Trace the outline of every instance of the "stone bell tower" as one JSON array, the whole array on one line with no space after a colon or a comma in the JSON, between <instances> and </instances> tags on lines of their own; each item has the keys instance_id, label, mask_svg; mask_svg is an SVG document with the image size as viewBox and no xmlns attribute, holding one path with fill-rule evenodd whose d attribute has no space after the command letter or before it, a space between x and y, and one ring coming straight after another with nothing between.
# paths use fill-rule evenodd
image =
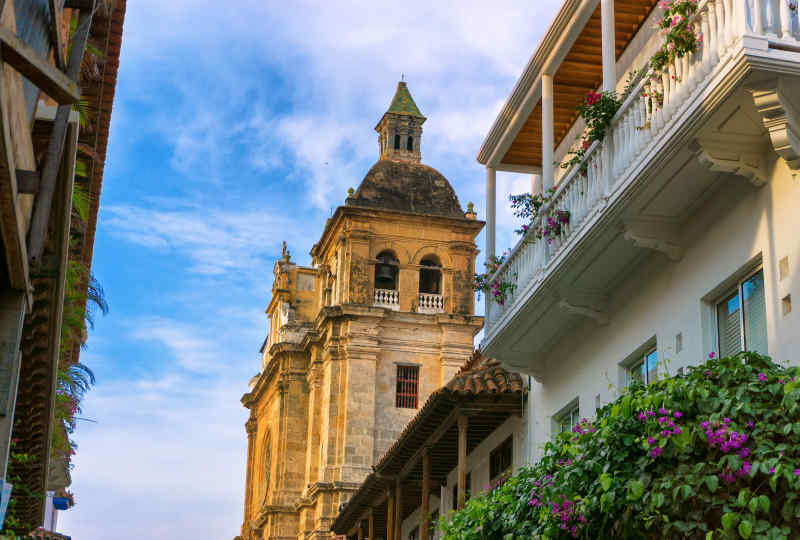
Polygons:
<instances>
[{"instance_id":1,"label":"stone bell tower","mask_svg":"<svg viewBox=\"0 0 800 540\"><path fill-rule=\"evenodd\" d=\"M421 162L421 148L422 125L426 119L420 112L409 91L405 82L400 81L389 108L384 114L375 129L379 135L380 158Z\"/></svg>"},{"instance_id":2,"label":"stone bell tower","mask_svg":"<svg viewBox=\"0 0 800 540\"><path fill-rule=\"evenodd\" d=\"M477 253L475 238L484 225L470 209L465 214L450 183L440 172L420 162L420 140L424 119L404 82L400 82L389 108L378 123L380 158L328 221L310 252L312 265L304 268L292 262L286 249L274 269L275 281L267 313L271 325L261 350L261 368L241 401L250 410L246 500L242 535L243 539L328 539L339 505L349 498L433 392L445 384L472 355L474 335L482 328L482 318L474 315L474 293L471 287Z\"/></svg>"}]
</instances>

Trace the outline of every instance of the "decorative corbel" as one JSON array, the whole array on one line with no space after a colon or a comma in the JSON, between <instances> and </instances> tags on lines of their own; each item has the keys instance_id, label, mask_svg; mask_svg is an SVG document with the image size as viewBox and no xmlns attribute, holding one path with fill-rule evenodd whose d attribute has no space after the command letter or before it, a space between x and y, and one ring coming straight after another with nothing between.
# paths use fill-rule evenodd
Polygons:
<instances>
[{"instance_id":1,"label":"decorative corbel","mask_svg":"<svg viewBox=\"0 0 800 540\"><path fill-rule=\"evenodd\" d=\"M664 253L670 260L677 261L682 258L683 249L680 240L679 230L676 224L659 220L633 219L625 222L624 227L624 239L631 241L636 247L655 250Z\"/></svg>"},{"instance_id":2,"label":"decorative corbel","mask_svg":"<svg viewBox=\"0 0 800 540\"><path fill-rule=\"evenodd\" d=\"M699 163L712 171L729 173L744 177L757 187L765 185L768 181L768 176L762 138L745 135L726 135L702 136L697 138L689 147L694 151Z\"/></svg>"},{"instance_id":3,"label":"decorative corbel","mask_svg":"<svg viewBox=\"0 0 800 540\"><path fill-rule=\"evenodd\" d=\"M573 289L561 294L561 299L558 304L559 308L570 314L589 318L595 320L598 324L605 325L609 320L607 312L608 299L604 294L588 290Z\"/></svg>"},{"instance_id":4,"label":"decorative corbel","mask_svg":"<svg viewBox=\"0 0 800 540\"><path fill-rule=\"evenodd\" d=\"M798 104L800 87L787 79L779 77L759 84L749 89L756 107L762 118L763 123L768 132L773 148L786 162L790 169L795 170L800 169L800 104Z\"/></svg>"}]
</instances>

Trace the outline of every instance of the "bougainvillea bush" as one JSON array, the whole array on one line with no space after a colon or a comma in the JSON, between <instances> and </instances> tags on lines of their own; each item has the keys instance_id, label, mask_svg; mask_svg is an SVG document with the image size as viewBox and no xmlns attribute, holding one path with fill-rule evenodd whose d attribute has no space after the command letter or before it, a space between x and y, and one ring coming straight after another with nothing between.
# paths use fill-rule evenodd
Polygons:
<instances>
[{"instance_id":1,"label":"bougainvillea bush","mask_svg":"<svg viewBox=\"0 0 800 540\"><path fill-rule=\"evenodd\" d=\"M530 538L717 539L727 538L800 539L800 368L785 368L756 353L742 353L731 358L711 359L702 366L689 368L687 373L644 386L637 383L625 389L617 400L599 410L595 419L582 421L545 447L543 458L534 466L523 468L500 488L471 500L442 525L445 539L473 540Z\"/></svg>"}]
</instances>

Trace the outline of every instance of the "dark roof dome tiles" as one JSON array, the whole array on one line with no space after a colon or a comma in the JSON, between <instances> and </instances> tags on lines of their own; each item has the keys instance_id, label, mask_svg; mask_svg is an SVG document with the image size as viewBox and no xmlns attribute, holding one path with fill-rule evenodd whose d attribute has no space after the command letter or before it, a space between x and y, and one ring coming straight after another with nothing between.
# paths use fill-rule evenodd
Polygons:
<instances>
[{"instance_id":1,"label":"dark roof dome tiles","mask_svg":"<svg viewBox=\"0 0 800 540\"><path fill-rule=\"evenodd\" d=\"M427 214L448 217L464 218L464 214L454 190L445 177L432 167L416 162L386 159L382 159L373 165L348 203L357 206L379 208L421 214Z\"/></svg>"}]
</instances>

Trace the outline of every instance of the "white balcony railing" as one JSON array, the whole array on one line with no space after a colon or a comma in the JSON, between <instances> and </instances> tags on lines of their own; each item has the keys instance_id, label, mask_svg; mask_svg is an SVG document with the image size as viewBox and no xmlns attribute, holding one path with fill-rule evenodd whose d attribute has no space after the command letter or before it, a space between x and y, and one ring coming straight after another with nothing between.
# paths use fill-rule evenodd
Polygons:
<instances>
[{"instance_id":1,"label":"white balcony railing","mask_svg":"<svg viewBox=\"0 0 800 540\"><path fill-rule=\"evenodd\" d=\"M444 299L441 294L419 293L418 306L419 307L418 312L428 314L443 313L444 311Z\"/></svg>"},{"instance_id":2,"label":"white balcony railing","mask_svg":"<svg viewBox=\"0 0 800 540\"><path fill-rule=\"evenodd\" d=\"M375 289L374 301L374 305L380 307L388 308L396 311L399 310L399 294L397 290Z\"/></svg>"},{"instance_id":3,"label":"white balcony railing","mask_svg":"<svg viewBox=\"0 0 800 540\"><path fill-rule=\"evenodd\" d=\"M503 305L487 299L486 322L487 336L495 335L498 323L505 313L513 309L525 290L535 286L530 282L539 282L547 273L549 264L567 242L589 217L603 210L637 158L650 155L653 145L684 119L680 107L704 90L740 47L733 47L746 35L758 37L779 49L800 52L800 21L797 8L792 9L787 0L700 0L695 20L703 37L697 52L677 60L656 81L646 77L636 86L614 117L604 140L593 144L588 150L581 164L576 166L561 180L549 205L540 211L540 216L547 216L549 209L567 210L570 214L570 221L551 242L534 239L533 234L542 224L543 217L538 218L491 279L516 284L515 293L507 297ZM664 95L659 106L654 95Z\"/></svg>"}]
</instances>

